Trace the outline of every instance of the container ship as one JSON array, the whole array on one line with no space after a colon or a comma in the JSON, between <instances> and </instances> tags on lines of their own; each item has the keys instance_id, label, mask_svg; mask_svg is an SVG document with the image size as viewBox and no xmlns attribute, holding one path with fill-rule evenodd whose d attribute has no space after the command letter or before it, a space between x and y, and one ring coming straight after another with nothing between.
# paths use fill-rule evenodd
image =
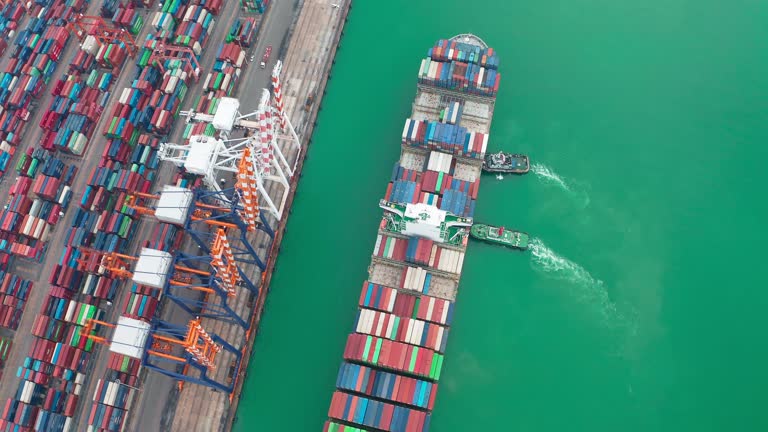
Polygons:
<instances>
[{"instance_id":1,"label":"container ship","mask_svg":"<svg viewBox=\"0 0 768 432\"><path fill-rule=\"evenodd\" d=\"M440 40L429 50L418 71L417 91L410 118L406 119L402 133L400 159L395 165L384 197L379 203L383 213L366 279L362 284L353 330L347 339L324 431L376 431L407 432L428 430L436 398L465 255L468 243L500 77L496 52L475 35L463 34L449 39Z\"/></svg>"}]
</instances>

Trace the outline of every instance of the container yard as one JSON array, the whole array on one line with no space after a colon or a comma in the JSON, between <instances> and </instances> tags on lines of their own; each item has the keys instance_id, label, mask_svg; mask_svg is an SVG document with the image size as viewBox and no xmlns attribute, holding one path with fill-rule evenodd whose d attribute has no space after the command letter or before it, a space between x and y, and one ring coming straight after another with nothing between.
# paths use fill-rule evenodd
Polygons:
<instances>
[{"instance_id":1,"label":"container yard","mask_svg":"<svg viewBox=\"0 0 768 432\"><path fill-rule=\"evenodd\" d=\"M334 8L323 4L256 1L176 0L167 2L100 0L40 0L6 3L0 11L0 104L0 198L4 203L0 219L0 397L3 402L0 430L92 431L227 430L234 420L243 376L257 330L272 271L319 103L308 105L303 102L324 89L350 3ZM235 152L238 166L204 164L196 155ZM263 70L250 64L268 45L276 50ZM425 344L440 345L429 326L422 329ZM298 59L308 50L314 52L310 68ZM261 98L236 99L239 94L262 94ZM183 162L172 149L183 148ZM226 147L233 137L240 147Z\"/></svg>"},{"instance_id":2,"label":"container yard","mask_svg":"<svg viewBox=\"0 0 768 432\"><path fill-rule=\"evenodd\" d=\"M453 38L437 40L418 69L417 92L410 118L406 119L400 142L401 156L395 165L380 206L384 211L369 267L369 278L362 285L356 316L344 352L324 431L428 431L436 398L456 299L479 187L481 169L489 141L489 130L500 79L497 54L475 35L460 35Z\"/></svg>"}]
</instances>

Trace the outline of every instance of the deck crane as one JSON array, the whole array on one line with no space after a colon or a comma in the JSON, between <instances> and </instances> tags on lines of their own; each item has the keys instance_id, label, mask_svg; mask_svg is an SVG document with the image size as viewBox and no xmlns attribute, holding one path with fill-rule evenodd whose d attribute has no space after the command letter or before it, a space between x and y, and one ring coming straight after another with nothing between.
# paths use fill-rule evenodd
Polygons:
<instances>
[{"instance_id":1,"label":"deck crane","mask_svg":"<svg viewBox=\"0 0 768 432\"><path fill-rule=\"evenodd\" d=\"M134 37L130 32L122 28L117 27L105 21L102 17L77 14L72 20L67 22L66 28L82 42L88 35L94 36L101 44L105 45L119 41L124 43L128 52L131 57L135 56L138 50Z\"/></svg>"},{"instance_id":2,"label":"deck crane","mask_svg":"<svg viewBox=\"0 0 768 432\"><path fill-rule=\"evenodd\" d=\"M229 393L233 392L242 357L240 351L217 335L208 333L203 327L200 317L192 318L186 326L179 326L160 320L155 320L151 323L125 316L120 316L116 324L89 318L80 330L80 335L97 343L109 346L111 352L142 360L142 365L149 369L176 379L181 383L189 382L206 386ZM223 373L229 375L222 381L216 379L216 375L221 376L221 364L235 367ZM109 337L95 335L102 326L112 331Z\"/></svg>"},{"instance_id":3,"label":"deck crane","mask_svg":"<svg viewBox=\"0 0 768 432\"><path fill-rule=\"evenodd\" d=\"M191 48L173 45L166 45L160 42L156 46L149 59L148 64L155 65L159 68L162 73L166 73L165 64L167 60L182 62L184 72L193 77L196 82L198 81L201 71L200 65L198 61L197 56Z\"/></svg>"},{"instance_id":4,"label":"deck crane","mask_svg":"<svg viewBox=\"0 0 768 432\"><path fill-rule=\"evenodd\" d=\"M291 186L289 180L293 178L302 149L301 142L284 110L279 76L282 70L282 63L278 61L272 73L272 83L275 94L274 101L267 89L263 89L257 110L249 114L240 114L240 101L232 98L222 98L214 115L182 110L187 123L196 122L210 123L218 132L218 138L199 135L192 136L186 145L167 143L161 144L159 154L162 160L170 161L194 174L202 176L205 184L212 191L220 192L221 188L217 180L224 177L224 173L237 173L239 177L242 172L240 161L250 160L249 175L253 176L254 184L264 208L280 221ZM282 186L282 196L274 202L267 191L266 181L275 182ZM278 142L289 142L285 148L296 151L294 163L289 165ZM249 136L238 139L229 139L230 133L237 129L244 129Z\"/></svg>"}]
</instances>

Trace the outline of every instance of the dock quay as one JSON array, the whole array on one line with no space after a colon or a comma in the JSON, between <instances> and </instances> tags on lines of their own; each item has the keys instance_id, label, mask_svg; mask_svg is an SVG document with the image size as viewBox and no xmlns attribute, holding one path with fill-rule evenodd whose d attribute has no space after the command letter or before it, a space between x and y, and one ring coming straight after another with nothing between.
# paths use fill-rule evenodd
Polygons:
<instances>
[{"instance_id":1,"label":"dock quay","mask_svg":"<svg viewBox=\"0 0 768 432\"><path fill-rule=\"evenodd\" d=\"M0 117L0 199L4 204L2 236L9 246L0 246L0 279L8 277L8 295L17 309L8 311L8 328L0 322L1 367L0 396L4 404L0 426L52 431L220 431L232 429L251 352L306 153L352 1L341 0L334 6L317 0L277 1L170 0L162 4L149 0L125 6L110 0L43 0L22 6L24 14L0 19L16 19L17 31L0 35L9 45L0 59L5 74L16 74L36 92L30 97L14 91L15 81L0 81L0 98L5 112L20 112L25 121L12 124ZM195 174L189 154L196 142L215 142L225 131L227 138L242 139L250 149L273 160L272 178L286 172L285 181L269 180L253 158L256 173L265 177L253 190L261 211L248 210L236 171L220 171L221 187L212 187L203 174ZM245 120L232 130L218 130L209 117L232 107L229 100L238 100L237 113L256 113L256 123ZM162 148L187 145L188 164L178 164ZM29 204L42 222L34 221L33 228L16 228ZM268 46L275 50L265 70L247 58L261 56ZM265 127L278 132L271 143L259 138ZM240 174L251 169L246 153L240 156ZM259 113L273 113L274 124L258 122ZM122 38L114 43L98 37L99 31ZM83 113L65 98L93 108ZM201 113L191 121L179 113ZM22 69L25 60L35 69Z\"/></svg>"},{"instance_id":2,"label":"dock quay","mask_svg":"<svg viewBox=\"0 0 768 432\"><path fill-rule=\"evenodd\" d=\"M367 430L399 432L428 430L438 388L447 340L467 248L500 77L497 54L477 36L465 34L437 41L421 64L411 117L406 120L402 133L400 160L395 164L384 198L378 204L384 211L368 270L368 279L363 282L354 329L348 337L324 429L328 432Z\"/></svg>"}]
</instances>

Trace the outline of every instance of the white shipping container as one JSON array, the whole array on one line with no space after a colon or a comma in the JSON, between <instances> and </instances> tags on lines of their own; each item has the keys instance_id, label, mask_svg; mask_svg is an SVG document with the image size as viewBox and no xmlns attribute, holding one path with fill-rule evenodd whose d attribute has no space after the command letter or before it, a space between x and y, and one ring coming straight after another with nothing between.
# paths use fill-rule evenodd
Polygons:
<instances>
[{"instance_id":1,"label":"white shipping container","mask_svg":"<svg viewBox=\"0 0 768 432\"><path fill-rule=\"evenodd\" d=\"M198 22L202 26L205 20L205 19L209 13L206 9L203 9L200 14L197 20L197 24Z\"/></svg>"},{"instance_id":2,"label":"white shipping container","mask_svg":"<svg viewBox=\"0 0 768 432\"><path fill-rule=\"evenodd\" d=\"M98 395L96 391L95 390L92 397L92 401L98 402ZM96 385L97 390L100 384L103 380L102 379L98 379Z\"/></svg>"},{"instance_id":3,"label":"white shipping container","mask_svg":"<svg viewBox=\"0 0 768 432\"><path fill-rule=\"evenodd\" d=\"M118 387L116 383L110 381L106 396L106 404L109 405L114 406L117 390Z\"/></svg>"},{"instance_id":4,"label":"white shipping container","mask_svg":"<svg viewBox=\"0 0 768 432\"><path fill-rule=\"evenodd\" d=\"M31 399L32 392L31 390L30 381L25 380L24 383L22 392L21 396L19 400L24 403L30 403Z\"/></svg>"},{"instance_id":5,"label":"white shipping container","mask_svg":"<svg viewBox=\"0 0 768 432\"><path fill-rule=\"evenodd\" d=\"M432 315L434 308L435 302L435 298L431 297L427 301L427 312L426 316L428 320Z\"/></svg>"},{"instance_id":6,"label":"white shipping container","mask_svg":"<svg viewBox=\"0 0 768 432\"><path fill-rule=\"evenodd\" d=\"M75 387L74 394L79 396L81 392L82 388L82 384L80 383L78 384L76 384Z\"/></svg>"},{"instance_id":7,"label":"white shipping container","mask_svg":"<svg viewBox=\"0 0 768 432\"><path fill-rule=\"evenodd\" d=\"M32 235L33 238L40 240L44 228L47 224L44 220L40 219L37 219L38 222L36 223L35 228Z\"/></svg>"},{"instance_id":8,"label":"white shipping container","mask_svg":"<svg viewBox=\"0 0 768 432\"><path fill-rule=\"evenodd\" d=\"M34 217L37 217L42 206L42 202L39 198L35 198L31 206L28 214Z\"/></svg>"},{"instance_id":9,"label":"white shipping container","mask_svg":"<svg viewBox=\"0 0 768 432\"><path fill-rule=\"evenodd\" d=\"M201 54L202 48L199 42L197 41L195 41L192 45L192 47L191 47L194 53L198 56Z\"/></svg>"},{"instance_id":10,"label":"white shipping container","mask_svg":"<svg viewBox=\"0 0 768 432\"><path fill-rule=\"evenodd\" d=\"M224 78L221 83L220 89L225 90L227 90L229 86L231 79L231 75L227 73L228 74L225 74Z\"/></svg>"},{"instance_id":11,"label":"white shipping container","mask_svg":"<svg viewBox=\"0 0 768 432\"><path fill-rule=\"evenodd\" d=\"M419 70L418 75L418 76L420 79L423 75L427 59L422 59Z\"/></svg>"},{"instance_id":12,"label":"white shipping container","mask_svg":"<svg viewBox=\"0 0 768 432\"><path fill-rule=\"evenodd\" d=\"M245 52L241 50L239 53L236 61L235 64L238 68L241 68L244 62L245 58Z\"/></svg>"},{"instance_id":13,"label":"white shipping container","mask_svg":"<svg viewBox=\"0 0 768 432\"><path fill-rule=\"evenodd\" d=\"M84 285L83 283L83 288L81 292L84 294L87 294L88 292L88 288L92 279L95 276L89 273L86 278Z\"/></svg>"},{"instance_id":14,"label":"white shipping container","mask_svg":"<svg viewBox=\"0 0 768 432\"><path fill-rule=\"evenodd\" d=\"M27 214L26 220L23 227L22 228L22 234L27 235L31 232L34 222L35 218L28 215Z\"/></svg>"},{"instance_id":15,"label":"white shipping container","mask_svg":"<svg viewBox=\"0 0 768 432\"><path fill-rule=\"evenodd\" d=\"M70 322L72 322L72 318L75 312L75 310L77 306L77 302L73 300L70 300L67 309L65 316L65 321Z\"/></svg>"},{"instance_id":16,"label":"white shipping container","mask_svg":"<svg viewBox=\"0 0 768 432\"><path fill-rule=\"evenodd\" d=\"M430 255L429 264L430 267L434 267L434 264L436 256L438 246L437 245L433 245L432 250Z\"/></svg>"},{"instance_id":17,"label":"white shipping container","mask_svg":"<svg viewBox=\"0 0 768 432\"><path fill-rule=\"evenodd\" d=\"M71 428L72 424L72 417L65 417L64 428L63 426L62 432L69 432Z\"/></svg>"},{"instance_id":18,"label":"white shipping container","mask_svg":"<svg viewBox=\"0 0 768 432\"><path fill-rule=\"evenodd\" d=\"M58 200L57 201L59 205L63 205L64 202L68 197L71 193L71 189L70 187L65 185L62 189L61 193ZM82 138L85 135L81 135ZM78 140L80 139L79 137Z\"/></svg>"},{"instance_id":19,"label":"white shipping container","mask_svg":"<svg viewBox=\"0 0 768 432\"><path fill-rule=\"evenodd\" d=\"M8 86L8 90L10 91L14 89L18 81L18 77L17 76L13 76L9 85Z\"/></svg>"},{"instance_id":20,"label":"white shipping container","mask_svg":"<svg viewBox=\"0 0 768 432\"><path fill-rule=\"evenodd\" d=\"M483 137L483 141L481 153L481 156L483 156L486 152L489 139L489 135L488 134L484 134Z\"/></svg>"},{"instance_id":21,"label":"white shipping container","mask_svg":"<svg viewBox=\"0 0 768 432\"><path fill-rule=\"evenodd\" d=\"M456 272L457 274L461 274L463 266L463 262L465 257L465 253L464 252L460 252L459 259L457 264L457 268Z\"/></svg>"},{"instance_id":22,"label":"white shipping container","mask_svg":"<svg viewBox=\"0 0 768 432\"><path fill-rule=\"evenodd\" d=\"M444 304L444 306L441 317L440 318L440 322L444 324L447 322L447 317L449 309L449 303L447 302L443 302Z\"/></svg>"},{"instance_id":23,"label":"white shipping container","mask_svg":"<svg viewBox=\"0 0 768 432\"><path fill-rule=\"evenodd\" d=\"M378 234L373 253L373 255L377 255L382 241L382 235Z\"/></svg>"},{"instance_id":24,"label":"white shipping container","mask_svg":"<svg viewBox=\"0 0 768 432\"><path fill-rule=\"evenodd\" d=\"M100 213L98 217L96 222L92 230L92 233L95 234L98 232L98 228L97 228L101 223L102 218L104 217L104 213Z\"/></svg>"},{"instance_id":25,"label":"white shipping container","mask_svg":"<svg viewBox=\"0 0 768 432\"><path fill-rule=\"evenodd\" d=\"M404 128L402 134L402 139L404 143L407 140L408 136L408 131L411 120L412 119L406 119Z\"/></svg>"},{"instance_id":26,"label":"white shipping container","mask_svg":"<svg viewBox=\"0 0 768 432\"><path fill-rule=\"evenodd\" d=\"M419 267L420 272L420 276L416 289L420 294L423 290L424 286L426 280L427 272L425 269Z\"/></svg>"},{"instance_id":27,"label":"white shipping container","mask_svg":"<svg viewBox=\"0 0 768 432\"><path fill-rule=\"evenodd\" d=\"M396 318L392 315L389 315L390 318L387 324L386 333L387 334L392 334L396 320L393 318Z\"/></svg>"},{"instance_id":28,"label":"white shipping container","mask_svg":"<svg viewBox=\"0 0 768 432\"><path fill-rule=\"evenodd\" d=\"M208 89L209 84L212 78L212 73L208 73L203 86L204 89Z\"/></svg>"},{"instance_id":29,"label":"white shipping container","mask_svg":"<svg viewBox=\"0 0 768 432\"><path fill-rule=\"evenodd\" d=\"M415 141L417 139L419 126L419 122L415 120L412 121L414 122L413 129L411 135L411 141Z\"/></svg>"},{"instance_id":30,"label":"white shipping container","mask_svg":"<svg viewBox=\"0 0 768 432\"><path fill-rule=\"evenodd\" d=\"M406 324L405 341L408 342L412 339L411 338L414 328L414 320L408 319Z\"/></svg>"},{"instance_id":31,"label":"white shipping container","mask_svg":"<svg viewBox=\"0 0 768 432\"><path fill-rule=\"evenodd\" d=\"M187 22L190 21L195 11L196 6L194 5L190 5L187 9L182 19L183 22Z\"/></svg>"},{"instance_id":32,"label":"white shipping container","mask_svg":"<svg viewBox=\"0 0 768 432\"><path fill-rule=\"evenodd\" d=\"M412 290L412 282L411 284L412 276L413 274L411 270L413 268L409 267L406 267L406 275L404 283L404 288L408 290Z\"/></svg>"}]
</instances>

